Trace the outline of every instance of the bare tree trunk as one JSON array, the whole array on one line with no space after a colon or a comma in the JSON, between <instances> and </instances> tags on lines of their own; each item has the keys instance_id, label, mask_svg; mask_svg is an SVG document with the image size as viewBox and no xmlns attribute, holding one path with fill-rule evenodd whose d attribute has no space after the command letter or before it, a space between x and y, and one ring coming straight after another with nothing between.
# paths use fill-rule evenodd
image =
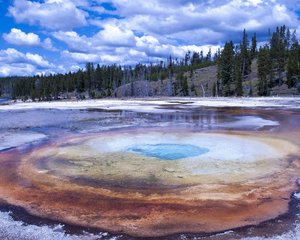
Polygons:
<instances>
[{"instance_id":1,"label":"bare tree trunk","mask_svg":"<svg viewBox=\"0 0 300 240\"><path fill-rule=\"evenodd\" d=\"M205 90L202 84L200 84L202 89L203 95L204 98L206 96L205 91Z\"/></svg>"}]
</instances>

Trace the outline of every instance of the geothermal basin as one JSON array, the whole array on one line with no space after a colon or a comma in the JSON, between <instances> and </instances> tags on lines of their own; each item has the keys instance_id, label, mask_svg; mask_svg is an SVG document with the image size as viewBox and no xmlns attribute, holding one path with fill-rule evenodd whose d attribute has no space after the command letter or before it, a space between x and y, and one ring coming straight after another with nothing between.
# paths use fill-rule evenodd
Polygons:
<instances>
[{"instance_id":1,"label":"geothermal basin","mask_svg":"<svg viewBox=\"0 0 300 240\"><path fill-rule=\"evenodd\" d=\"M233 99L229 102L211 100L207 102L197 99L168 99L164 100L123 101L122 105L113 100L107 101L83 102L79 105L59 102L53 103L52 107L46 103L13 104L1 107L0 111L1 119L5 119L1 124L0 165L0 201L3 206L18 206L27 216L23 221L22 227L33 227L25 220L37 218L54 221L67 227L58 233L61 238L108 239L116 237L126 239L146 237L173 239L196 238L225 239L242 239L247 237L288 236L297 237L297 207L295 203L298 189L297 183L300 171L300 144L298 99L275 99L271 103L264 99L242 100ZM12 218L0 227L0 234L11 236L9 230L17 221L18 210L6 213ZM46 223L52 235L58 234ZM74 228L83 229L79 234ZM294 200L294 205L291 214L291 204ZM36 239L43 239L42 235Z\"/></svg>"}]
</instances>

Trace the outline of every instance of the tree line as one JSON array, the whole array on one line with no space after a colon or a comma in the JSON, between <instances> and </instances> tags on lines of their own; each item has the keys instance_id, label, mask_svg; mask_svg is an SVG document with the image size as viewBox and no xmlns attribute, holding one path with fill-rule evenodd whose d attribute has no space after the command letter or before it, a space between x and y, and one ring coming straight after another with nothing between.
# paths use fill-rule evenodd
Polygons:
<instances>
[{"instance_id":1,"label":"tree line","mask_svg":"<svg viewBox=\"0 0 300 240\"><path fill-rule=\"evenodd\" d=\"M295 31L291 33L288 27L283 26L277 27L274 32L269 34L269 39L267 43L258 47L257 38L255 32L250 41L245 29L240 43L236 44L232 41L226 42L223 48L212 54L211 49L205 56L202 52L187 52L182 60L170 57L165 61L161 61L155 64L138 64L134 66L106 65L87 63L84 69L63 74L40 75L29 77L9 77L0 79L0 95L9 96L13 99L34 100L51 100L71 98L83 99L88 98L153 96L157 95L174 96L189 96L192 92L196 92L193 76L196 69L217 65L217 76L212 80L211 95L216 96L250 96L254 95L265 96L272 94L272 88L285 84L290 88L300 88L300 48ZM151 90L151 82L166 83L163 92L158 93ZM249 78L254 60L257 62L257 73L258 81L254 83Z\"/></svg>"},{"instance_id":2,"label":"tree line","mask_svg":"<svg viewBox=\"0 0 300 240\"><path fill-rule=\"evenodd\" d=\"M270 95L270 90L275 86L280 86L285 83L289 88L295 87L300 88L300 48L299 43L296 36L296 30L292 34L289 29L284 26L277 28L270 38L269 43L264 45L259 48L258 57L258 75L259 79L258 88L258 95L263 96Z\"/></svg>"},{"instance_id":3,"label":"tree line","mask_svg":"<svg viewBox=\"0 0 300 240\"><path fill-rule=\"evenodd\" d=\"M171 96L180 95L188 95L187 79L184 75L185 72L212 65L215 63L211 55L210 51L204 57L203 52L187 52L184 59L174 59L170 56L165 62L161 61L156 64L138 64L134 66L106 65L87 63L84 69L80 69L76 72L71 72L64 74L39 75L30 77L8 77L0 79L0 95L8 95L13 99L20 99L25 100L29 99L42 101L45 100L49 101L64 98L64 99L74 97L78 99L93 98L116 97L116 89L126 85L130 87L123 93L123 97L148 96L154 95L156 93L145 92L145 86L140 87L137 92L136 85L146 85L150 82L169 79L170 85L170 92L162 94ZM173 81L178 76L179 81Z\"/></svg>"},{"instance_id":4,"label":"tree line","mask_svg":"<svg viewBox=\"0 0 300 240\"><path fill-rule=\"evenodd\" d=\"M300 93L300 47L296 35L296 30L291 33L290 29L285 26L275 28L277 29L272 34L269 32L269 41L257 49L257 43L256 34L254 34L251 40L251 45L248 38L246 30L244 30L242 40L240 44L234 45L232 41L226 43L217 60L218 69L217 76L217 80L214 84L213 89L213 96L241 96L246 95L250 96L254 95L263 96L269 96L272 92L272 88L281 86L285 83L288 88L297 88ZM257 74L258 80L255 87L251 83L251 78L247 89L244 84L248 76L251 72L251 67L253 60L257 60ZM256 88L256 93L252 90Z\"/></svg>"}]
</instances>

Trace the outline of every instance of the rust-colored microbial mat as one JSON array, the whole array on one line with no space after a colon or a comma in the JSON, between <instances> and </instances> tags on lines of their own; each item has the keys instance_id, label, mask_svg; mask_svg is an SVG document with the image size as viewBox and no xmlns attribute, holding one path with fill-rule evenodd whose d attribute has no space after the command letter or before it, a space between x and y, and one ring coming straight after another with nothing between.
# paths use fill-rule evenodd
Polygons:
<instances>
[{"instance_id":1,"label":"rust-colored microbial mat","mask_svg":"<svg viewBox=\"0 0 300 240\"><path fill-rule=\"evenodd\" d=\"M214 116L218 114L218 121L212 119L211 112L207 113L211 121L204 120L207 127L199 127L199 117L192 116L187 120L171 124L174 119L161 121L168 122L167 126L160 125L152 126L153 116L133 116L148 119L148 127L133 126L125 128L120 127L101 131L74 131L56 132L51 136L48 129L40 131L38 142L0 152L0 195L1 201L24 208L30 214L48 219L83 227L90 227L118 234L122 233L137 237L152 237L167 236L180 233L213 233L241 227L259 224L288 212L292 193L297 190L297 180L300 175L300 140L299 128L295 121L299 119L297 112L280 110L276 113L266 109L257 110L249 109L214 110ZM49 138L41 138L41 131ZM249 118L243 118L246 112Z\"/></svg>"}]
</instances>

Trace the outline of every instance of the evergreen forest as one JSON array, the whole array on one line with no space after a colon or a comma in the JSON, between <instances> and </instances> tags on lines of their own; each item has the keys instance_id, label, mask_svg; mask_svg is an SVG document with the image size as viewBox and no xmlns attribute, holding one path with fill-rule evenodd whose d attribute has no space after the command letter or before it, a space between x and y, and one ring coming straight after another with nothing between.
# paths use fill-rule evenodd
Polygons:
<instances>
[{"instance_id":1,"label":"evergreen forest","mask_svg":"<svg viewBox=\"0 0 300 240\"><path fill-rule=\"evenodd\" d=\"M267 42L263 43L257 41L256 33L249 37L246 30L243 31L241 40L238 44L231 41L226 42L223 48L214 53L210 51L205 55L201 52L187 52L182 60L171 56L165 61L154 63L144 64L140 63L134 66L105 65L86 63L85 69L80 69L76 72L71 72L63 74L57 74L17 77L10 77L0 78L0 96L16 99L39 101L45 101L74 98L78 99L114 97L140 97L163 96L266 96L273 95L273 89L284 85L287 89L292 89L291 93L300 95L300 48L296 33L285 26L280 26L272 34L269 30L269 38ZM215 69L214 77L207 80L197 85L194 74L201 69ZM256 65L256 81L252 81L250 73Z\"/></svg>"}]
</instances>

